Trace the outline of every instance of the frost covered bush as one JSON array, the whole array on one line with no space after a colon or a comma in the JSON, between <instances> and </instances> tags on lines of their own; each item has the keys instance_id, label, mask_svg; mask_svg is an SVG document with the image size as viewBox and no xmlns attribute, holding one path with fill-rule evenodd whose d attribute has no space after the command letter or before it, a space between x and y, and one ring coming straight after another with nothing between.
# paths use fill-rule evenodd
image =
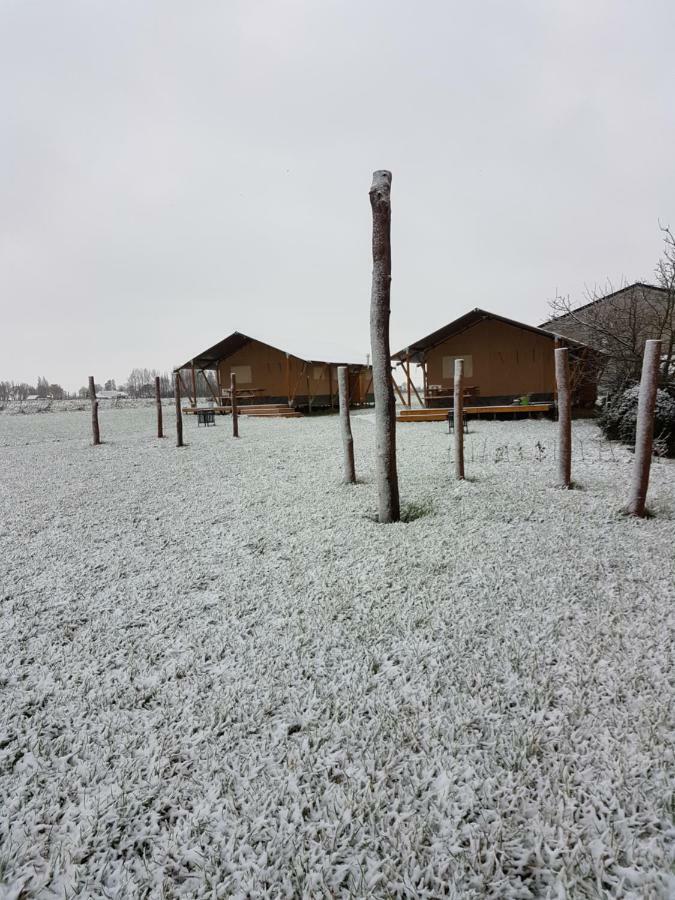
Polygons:
<instances>
[{"instance_id":1,"label":"frost covered bush","mask_svg":"<svg viewBox=\"0 0 675 900\"><path fill-rule=\"evenodd\" d=\"M639 391L639 385L636 385L608 399L600 416L599 423L606 437L611 440L617 440L633 445L635 441L635 436ZM659 389L657 393L655 412L655 425L654 429L655 445L664 455L675 456L675 398L666 390Z\"/></svg>"}]
</instances>

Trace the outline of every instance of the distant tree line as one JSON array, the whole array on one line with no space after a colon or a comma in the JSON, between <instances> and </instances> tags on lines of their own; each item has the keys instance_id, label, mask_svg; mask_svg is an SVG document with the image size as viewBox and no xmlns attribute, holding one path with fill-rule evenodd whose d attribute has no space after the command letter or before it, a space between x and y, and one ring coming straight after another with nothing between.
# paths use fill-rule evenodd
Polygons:
<instances>
[{"instance_id":1,"label":"distant tree line","mask_svg":"<svg viewBox=\"0 0 675 900\"><path fill-rule=\"evenodd\" d=\"M155 394L155 377L159 376L161 397L173 397L173 381L171 372L160 372L156 369L134 368L127 378L126 383L117 384L114 378L95 385L97 393L104 391L121 391L133 398L153 398ZM75 393L70 393L57 383L50 383L47 378L39 376L36 384L6 380L0 380L0 402L14 400L23 401L30 397L58 400L80 398L84 399L89 397L88 385L84 385ZM206 389L199 379L199 385Z\"/></svg>"},{"instance_id":2,"label":"distant tree line","mask_svg":"<svg viewBox=\"0 0 675 900\"><path fill-rule=\"evenodd\" d=\"M41 399L50 399L61 400L69 397L68 392L64 390L62 386L57 383L51 383L44 377L38 377L36 385L23 382L17 382L5 380L0 380L0 401L19 400L24 400L31 396L36 396Z\"/></svg>"}]
</instances>

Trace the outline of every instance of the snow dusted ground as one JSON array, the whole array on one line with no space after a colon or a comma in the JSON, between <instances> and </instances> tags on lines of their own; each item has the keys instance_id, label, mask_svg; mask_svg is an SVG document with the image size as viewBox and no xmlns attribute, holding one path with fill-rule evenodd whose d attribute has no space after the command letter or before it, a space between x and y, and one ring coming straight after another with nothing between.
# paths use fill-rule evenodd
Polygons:
<instances>
[{"instance_id":1,"label":"snow dusted ground","mask_svg":"<svg viewBox=\"0 0 675 900\"><path fill-rule=\"evenodd\" d=\"M568 493L553 489L555 425L542 421L472 423L466 452L468 483L452 482L444 424L409 424L398 427L401 494L413 522L390 526L376 525L372 410L353 417L358 472L364 484L340 485L341 450L337 417L273 421L241 419L239 442L232 439L227 418L207 430L186 418L187 449L174 448L172 414L164 412L168 439L156 441L152 408L101 410L102 447L90 447L88 412L0 417L0 897L134 897L659 898L674 897L673 660L675 464L660 460L653 467L648 521L622 517L632 457L623 447L609 451L593 423L575 423L575 476L582 488Z\"/></svg>"}]
</instances>

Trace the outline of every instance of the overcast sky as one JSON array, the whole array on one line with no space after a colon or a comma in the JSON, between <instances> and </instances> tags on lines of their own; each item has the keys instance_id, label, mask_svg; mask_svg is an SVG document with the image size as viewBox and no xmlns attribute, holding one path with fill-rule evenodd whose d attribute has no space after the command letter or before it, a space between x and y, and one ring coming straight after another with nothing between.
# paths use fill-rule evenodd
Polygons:
<instances>
[{"instance_id":1,"label":"overcast sky","mask_svg":"<svg viewBox=\"0 0 675 900\"><path fill-rule=\"evenodd\" d=\"M477 305L537 325L548 316L548 300L559 290L582 303L584 286L650 278L662 248L658 220L675 225L675 53L675 3L646 0L403 2L396 0L156 0L0 0L0 378L35 382L39 374L75 390L91 375L123 381L134 365L167 370L237 329L307 355L364 359L369 350L370 216L368 190L374 168L392 169L392 350L398 349Z\"/></svg>"}]
</instances>

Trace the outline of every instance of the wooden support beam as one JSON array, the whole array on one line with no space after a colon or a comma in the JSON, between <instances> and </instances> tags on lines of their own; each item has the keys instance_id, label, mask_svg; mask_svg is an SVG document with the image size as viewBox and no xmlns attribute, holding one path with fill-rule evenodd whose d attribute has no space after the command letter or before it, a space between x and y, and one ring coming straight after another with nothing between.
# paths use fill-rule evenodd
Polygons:
<instances>
[{"instance_id":1,"label":"wooden support beam","mask_svg":"<svg viewBox=\"0 0 675 900\"><path fill-rule=\"evenodd\" d=\"M413 382L410 373L410 361L408 360L407 366L408 388L409 408L411 404L410 401L410 387L414 392L416 397L421 406L424 406L416 387Z\"/></svg>"},{"instance_id":2,"label":"wooden support beam","mask_svg":"<svg viewBox=\"0 0 675 900\"><path fill-rule=\"evenodd\" d=\"M391 377L392 383L395 390L397 394L400 399L403 406L407 406L406 405L405 401L395 380L393 372L392 371Z\"/></svg>"},{"instance_id":3,"label":"wooden support beam","mask_svg":"<svg viewBox=\"0 0 675 900\"><path fill-rule=\"evenodd\" d=\"M199 370L203 376L207 386L217 404L220 402L220 398L216 396L216 395L204 369Z\"/></svg>"},{"instance_id":4,"label":"wooden support beam","mask_svg":"<svg viewBox=\"0 0 675 900\"><path fill-rule=\"evenodd\" d=\"M187 395L185 396L189 396L189 391L182 378L181 371L177 369L177 374L180 384L182 391Z\"/></svg>"},{"instance_id":5,"label":"wooden support beam","mask_svg":"<svg viewBox=\"0 0 675 900\"><path fill-rule=\"evenodd\" d=\"M407 390L407 405L409 409L411 406L411 386L410 367L410 363L407 359L402 365L404 371L406 376Z\"/></svg>"},{"instance_id":6,"label":"wooden support beam","mask_svg":"<svg viewBox=\"0 0 675 900\"><path fill-rule=\"evenodd\" d=\"M332 370L332 366L328 365L329 389L329 396L330 408L333 409L333 385Z\"/></svg>"},{"instance_id":7,"label":"wooden support beam","mask_svg":"<svg viewBox=\"0 0 675 900\"><path fill-rule=\"evenodd\" d=\"M194 359L191 363L191 372L192 394L192 406L197 407L197 394L196 371Z\"/></svg>"}]
</instances>

